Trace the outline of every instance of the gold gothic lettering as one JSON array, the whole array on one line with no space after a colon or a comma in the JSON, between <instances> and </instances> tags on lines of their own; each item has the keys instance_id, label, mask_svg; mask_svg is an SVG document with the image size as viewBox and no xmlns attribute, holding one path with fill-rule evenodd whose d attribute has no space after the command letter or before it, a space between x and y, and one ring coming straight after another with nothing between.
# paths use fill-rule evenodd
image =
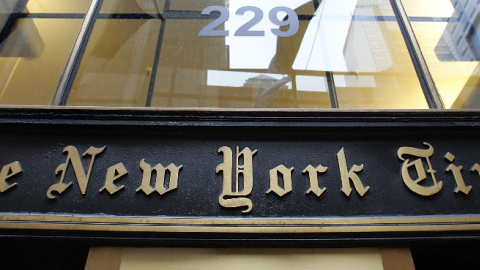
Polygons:
<instances>
[{"instance_id":1,"label":"gold gothic lettering","mask_svg":"<svg viewBox=\"0 0 480 270\"><path fill-rule=\"evenodd\" d=\"M248 213L252 210L253 205L250 199L245 197L251 194L253 187L253 157L257 152L257 150L250 150L248 147L239 152L239 147L236 148L236 161L235 184L235 188L233 189L232 173L233 163L233 155L232 151L229 147L223 146L218 149L218 153L222 153L223 155L224 162L216 167L216 173L223 172L223 189L222 193L219 197L219 204L224 207L229 208L234 208L247 206L247 209L242 211L244 213ZM243 177L243 188L240 187L240 181ZM243 163L239 162L243 159ZM244 198L237 198L242 197Z\"/></svg>"},{"instance_id":2,"label":"gold gothic lettering","mask_svg":"<svg viewBox=\"0 0 480 270\"><path fill-rule=\"evenodd\" d=\"M473 165L471 169L472 172L476 172L475 171L479 174L480 177L480 165L477 163Z\"/></svg>"},{"instance_id":3,"label":"gold gothic lettering","mask_svg":"<svg viewBox=\"0 0 480 270\"><path fill-rule=\"evenodd\" d=\"M315 168L311 165L309 165L309 166L305 168L303 172L304 174L308 172L310 181L310 187L305 194L310 194L308 193L312 192L318 197L320 197L326 190L326 188L321 188L319 187L318 178L318 173L324 173L327 171L328 167L324 167L320 165L316 168Z\"/></svg>"},{"instance_id":4,"label":"gold gothic lettering","mask_svg":"<svg viewBox=\"0 0 480 270\"><path fill-rule=\"evenodd\" d=\"M400 160L404 161L402 168L402 177L404 182L409 189L414 192L420 195L425 196L431 196L437 193L442 189L443 185L441 181L437 183L435 176L436 171L433 169L429 158L434 154L434 148L428 143L424 142L423 144L429 147L427 150L410 147L402 147L398 150L397 154ZM431 174L433 181L434 185L426 187L418 184L427 178L426 172ZM412 179L409 173L409 168L414 166L417 175L417 179L415 180ZM417 157L421 157L411 163L409 159L404 159L403 155L409 155ZM425 158L428 166L428 170L426 171L421 158Z\"/></svg>"},{"instance_id":5,"label":"gold gothic lettering","mask_svg":"<svg viewBox=\"0 0 480 270\"><path fill-rule=\"evenodd\" d=\"M162 164L158 164L152 168L149 164L145 162L145 159L142 159L140 163L140 167L143 171L143 176L141 186L135 192L143 191L146 195L150 195L152 192L157 191L161 195L162 195L177 188L177 185L179 176L179 172L183 167L183 165L177 166L172 163L164 168ZM153 170L155 170L157 175L156 176L155 188L152 188L150 184L151 180L151 175ZM170 177L168 184L168 188L165 187L165 177L166 171L169 171Z\"/></svg>"},{"instance_id":6,"label":"gold gothic lettering","mask_svg":"<svg viewBox=\"0 0 480 270\"><path fill-rule=\"evenodd\" d=\"M292 181L291 174L294 169L295 168L291 168L289 169L284 166L285 165L281 165L269 171L270 181L270 189L266 192L267 194L273 191L274 192L279 196L281 197L292 191ZM279 181L278 176L279 172L282 176L283 180L283 188L279 186Z\"/></svg>"},{"instance_id":7,"label":"gold gothic lettering","mask_svg":"<svg viewBox=\"0 0 480 270\"><path fill-rule=\"evenodd\" d=\"M445 159L446 159L452 163L447 167L446 172L447 172L451 171L453 175L456 182L457 186L454 191L456 194L460 191L464 193L466 195L468 195L472 188L472 186L466 186L465 182L461 173L463 166L457 166L453 164L454 160L455 160L455 156L449 152L445 155Z\"/></svg>"},{"instance_id":8,"label":"gold gothic lettering","mask_svg":"<svg viewBox=\"0 0 480 270\"><path fill-rule=\"evenodd\" d=\"M128 172L122 162L108 168L106 177L105 184L98 192L102 192L105 188L111 195L119 191L124 188L124 185L120 186L115 185L114 182L116 180L127 174L128 174Z\"/></svg>"},{"instance_id":9,"label":"gold gothic lettering","mask_svg":"<svg viewBox=\"0 0 480 270\"><path fill-rule=\"evenodd\" d=\"M83 167L80 156L76 147L72 146L67 146L63 151L64 153L67 152L67 158L66 162L58 166L54 174L62 173L59 183L53 185L48 189L47 194L48 199L53 199L57 198L52 194L53 190L61 194L73 183L71 182L67 184L63 183L66 172L69 164L72 164L74 171L76 177L82 194L85 195L88 183L94 162L96 155L100 154L105 150L106 146L99 148L91 147L83 153L83 156L90 155L91 157L90 164L86 174Z\"/></svg>"},{"instance_id":10,"label":"gold gothic lettering","mask_svg":"<svg viewBox=\"0 0 480 270\"><path fill-rule=\"evenodd\" d=\"M356 190L360 195L360 196L364 196L365 194L370 188L369 186L365 187L362 183L357 173L361 172L364 168L364 165L354 165L350 171L348 170L344 147L337 154L337 158L339 166L341 176L342 186L342 190L346 196L350 196L352 189L350 185L350 180L352 181Z\"/></svg>"},{"instance_id":11,"label":"gold gothic lettering","mask_svg":"<svg viewBox=\"0 0 480 270\"><path fill-rule=\"evenodd\" d=\"M17 161L14 162L4 166L0 172L0 192L2 193L11 188L17 185L17 183L9 184L5 181L9 178L23 171L22 170L20 163Z\"/></svg>"}]
</instances>

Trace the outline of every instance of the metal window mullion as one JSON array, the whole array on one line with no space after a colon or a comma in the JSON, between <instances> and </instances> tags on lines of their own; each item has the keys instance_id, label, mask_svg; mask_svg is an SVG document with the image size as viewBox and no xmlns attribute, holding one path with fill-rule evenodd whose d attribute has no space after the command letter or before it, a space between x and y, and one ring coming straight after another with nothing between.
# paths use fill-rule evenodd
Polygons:
<instances>
[{"instance_id":1,"label":"metal window mullion","mask_svg":"<svg viewBox=\"0 0 480 270\"><path fill-rule=\"evenodd\" d=\"M167 21L161 14L160 19L162 20L156 47L156 52L155 52L150 81L148 90L146 103L145 107L151 107L153 98L154 90L155 90L156 76L158 71L158 67L160 59L160 55L163 43L163 40ZM164 6L164 13L169 11L170 7L170 0L166 0Z\"/></svg>"},{"instance_id":2,"label":"metal window mullion","mask_svg":"<svg viewBox=\"0 0 480 270\"><path fill-rule=\"evenodd\" d=\"M390 0L393 9L398 21L398 23L405 41L420 83L428 104L431 109L444 109L444 104L439 94L422 52L419 44L409 20L401 0Z\"/></svg>"},{"instance_id":3,"label":"metal window mullion","mask_svg":"<svg viewBox=\"0 0 480 270\"><path fill-rule=\"evenodd\" d=\"M51 105L58 106L65 105L71 90L72 85L79 67L83 55L94 25L95 24L96 16L98 13L103 2L103 0L92 0L92 1L87 12L70 55L63 73L61 77L53 100Z\"/></svg>"},{"instance_id":4,"label":"metal window mullion","mask_svg":"<svg viewBox=\"0 0 480 270\"><path fill-rule=\"evenodd\" d=\"M334 79L333 72L331 72L327 71L326 74L327 85L329 93L331 105L332 108L339 108L339 106L336 88Z\"/></svg>"},{"instance_id":5,"label":"metal window mullion","mask_svg":"<svg viewBox=\"0 0 480 270\"><path fill-rule=\"evenodd\" d=\"M166 24L166 20L162 19L160 30L157 42L156 50L152 67L152 70L149 85L146 103L145 107L151 107L154 92L156 79L158 68L160 56L163 40Z\"/></svg>"},{"instance_id":6,"label":"metal window mullion","mask_svg":"<svg viewBox=\"0 0 480 270\"><path fill-rule=\"evenodd\" d=\"M329 71L325 71L325 76L331 104L331 108L339 108L338 100L337 95L335 83L333 75L333 72ZM320 2L317 0L312 0L314 7L315 11L314 13L315 15L317 11L320 6ZM327 57L328 59L328 55L324 55Z\"/></svg>"}]
</instances>

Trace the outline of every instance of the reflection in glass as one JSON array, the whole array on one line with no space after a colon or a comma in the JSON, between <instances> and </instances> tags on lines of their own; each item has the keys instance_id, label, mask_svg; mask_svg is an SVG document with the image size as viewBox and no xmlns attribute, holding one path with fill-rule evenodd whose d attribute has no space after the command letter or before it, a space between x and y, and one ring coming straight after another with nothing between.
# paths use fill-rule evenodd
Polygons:
<instances>
[{"instance_id":1,"label":"reflection in glass","mask_svg":"<svg viewBox=\"0 0 480 270\"><path fill-rule=\"evenodd\" d=\"M480 108L480 3L476 0L404 0L403 2L424 56L446 108Z\"/></svg>"},{"instance_id":2,"label":"reflection in glass","mask_svg":"<svg viewBox=\"0 0 480 270\"><path fill-rule=\"evenodd\" d=\"M27 3L24 12L28 11L30 13L85 13L87 10L92 0L18 0L17 3L23 2ZM13 2L15 1L9 0L5 0L1 2Z\"/></svg>"},{"instance_id":3,"label":"reflection in glass","mask_svg":"<svg viewBox=\"0 0 480 270\"><path fill-rule=\"evenodd\" d=\"M397 109L406 108L428 108L425 98L397 23L389 1L378 0L374 1L359 0L357 1L327 2L323 12L324 19L319 22L317 33L317 39L311 46L324 53L317 53L318 62L308 64L313 68L331 70L334 75L339 108L374 108L378 109L393 108Z\"/></svg>"},{"instance_id":4,"label":"reflection in glass","mask_svg":"<svg viewBox=\"0 0 480 270\"><path fill-rule=\"evenodd\" d=\"M150 14L154 17L158 17L155 15L164 11L165 0L104 0L100 12L103 13L127 13L125 14L134 13L143 13Z\"/></svg>"},{"instance_id":5,"label":"reflection in glass","mask_svg":"<svg viewBox=\"0 0 480 270\"><path fill-rule=\"evenodd\" d=\"M389 0L206 0L104 0L90 36L71 87L66 90L67 105L86 106L117 106L262 108L428 108ZM15 79L12 71L21 67L22 59L40 59L50 46L35 25L37 19L23 16L14 22L19 27L3 27L12 30L3 32L6 42L0 43L2 57L6 55L3 80L5 85L2 96L8 96L8 88ZM7 7L3 17L5 25L12 26L11 14L14 9L22 10L35 9L39 12L48 12L48 6L55 0L11 1L22 5ZM78 18L78 14L68 14L84 7L85 1L77 1L69 7L55 6L56 10L65 10L56 17ZM58 43L71 47L72 42ZM68 33L73 37L79 30ZM470 40L475 43L475 35Z\"/></svg>"},{"instance_id":6,"label":"reflection in glass","mask_svg":"<svg viewBox=\"0 0 480 270\"><path fill-rule=\"evenodd\" d=\"M205 8L211 6L224 6L228 8L229 0L172 0L170 4L170 10L181 11L201 11Z\"/></svg>"},{"instance_id":7,"label":"reflection in glass","mask_svg":"<svg viewBox=\"0 0 480 270\"><path fill-rule=\"evenodd\" d=\"M170 10L196 10L200 11L209 6L224 6L230 11L229 19L215 29L229 31L229 35L225 37L206 36L198 37L199 32L215 20L172 19L167 21L152 101L152 106L165 107L193 107L260 108L271 107L290 108L297 107L326 108L331 107L324 80L325 72L317 72L313 74L293 73L291 67L287 70L276 70L272 67L277 49L277 36L270 30L281 28L269 20L270 13L275 7L284 6L296 11L300 15L310 15L309 20L315 12L314 3L310 1L229 1L172 1ZM243 16L236 14L237 9L248 6L253 6L259 9L262 17L261 21L243 34L254 31L261 36L235 36L238 30L255 15L249 9ZM300 81L307 88L297 88L296 81ZM284 19L286 14L278 11L277 18ZM311 76L317 80L308 80Z\"/></svg>"},{"instance_id":8,"label":"reflection in glass","mask_svg":"<svg viewBox=\"0 0 480 270\"><path fill-rule=\"evenodd\" d=\"M165 28L151 106L162 107L186 107L329 108L337 106L341 108L428 108L425 98L395 17L388 0L306 1L281 0L271 1L236 0L222 1L171 1L170 10L200 11L214 5L227 7L230 17L215 30L228 30L228 36L198 36L199 32L216 19L184 18L166 19ZM299 28L295 35L281 38L275 31L288 32L290 25L282 26L276 25L270 18L272 10L280 6L288 7L298 14ZM262 14L260 22L249 29L258 36L238 36L237 30L258 15ZM257 7L261 12L246 11L242 16L235 12L249 6ZM289 21L284 12L275 15L279 21ZM302 88L306 81L310 81L308 90ZM332 77L330 87L326 79Z\"/></svg>"},{"instance_id":9,"label":"reflection in glass","mask_svg":"<svg viewBox=\"0 0 480 270\"><path fill-rule=\"evenodd\" d=\"M79 106L85 105L96 106L145 106L152 70L153 61L155 53L157 37L160 29L160 19L100 19L97 20L78 72L68 100L66 105Z\"/></svg>"},{"instance_id":10,"label":"reflection in glass","mask_svg":"<svg viewBox=\"0 0 480 270\"><path fill-rule=\"evenodd\" d=\"M78 0L11 0L0 2L0 104L21 105L50 105L54 95L60 78L63 72L82 22L81 18L88 7L90 1ZM47 13L39 16L38 13ZM68 13L81 13L72 15Z\"/></svg>"},{"instance_id":11,"label":"reflection in glass","mask_svg":"<svg viewBox=\"0 0 480 270\"><path fill-rule=\"evenodd\" d=\"M345 35L345 41L342 47L345 63L344 72L334 72L340 108L393 108L397 109L406 108L414 109L419 108L428 108L409 54L402 37L398 24L395 19L392 9L388 1L380 0L376 1L358 0L355 5L352 18Z\"/></svg>"}]
</instances>

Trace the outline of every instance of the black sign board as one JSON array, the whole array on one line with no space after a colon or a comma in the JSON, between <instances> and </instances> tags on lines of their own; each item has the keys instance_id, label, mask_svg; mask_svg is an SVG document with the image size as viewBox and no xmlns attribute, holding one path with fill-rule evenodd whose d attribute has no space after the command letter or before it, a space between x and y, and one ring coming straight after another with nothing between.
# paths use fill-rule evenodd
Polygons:
<instances>
[{"instance_id":1,"label":"black sign board","mask_svg":"<svg viewBox=\"0 0 480 270\"><path fill-rule=\"evenodd\" d=\"M473 113L414 112L352 113L341 112L324 114L303 112L286 113L262 112L164 112L37 110L17 110L3 112L0 146L0 200L1 214L0 229L17 229L83 231L209 233L290 233L294 234L327 233L414 232L451 232L480 230L480 148L478 121Z\"/></svg>"}]
</instances>

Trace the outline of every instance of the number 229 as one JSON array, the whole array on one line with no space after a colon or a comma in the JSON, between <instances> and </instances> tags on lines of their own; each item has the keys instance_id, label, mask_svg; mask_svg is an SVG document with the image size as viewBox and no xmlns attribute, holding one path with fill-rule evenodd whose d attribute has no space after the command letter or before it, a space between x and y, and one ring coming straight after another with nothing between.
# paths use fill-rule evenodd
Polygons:
<instances>
[{"instance_id":1,"label":"number 229","mask_svg":"<svg viewBox=\"0 0 480 270\"><path fill-rule=\"evenodd\" d=\"M278 29L270 29L274 34L280 37L288 37L294 35L299 30L299 24L298 17L294 10L287 7L275 7L270 11L269 16L270 21L275 24L281 26L290 25L289 29L285 32ZM211 6L204 9L201 13L203 15L208 15L215 10L220 12L220 17L206 26L199 32L199 36L229 36L229 30L216 30L214 29L224 23L229 17L229 12L226 7L218 6ZM254 11L254 17L242 26L235 32L234 36L265 36L265 31L259 31L249 30L251 28L262 20L264 15L262 10L260 8L252 6L246 6L238 9L235 15L243 15L248 11ZM288 16L286 20L282 21L278 20L277 16L279 12L285 12Z\"/></svg>"}]
</instances>

